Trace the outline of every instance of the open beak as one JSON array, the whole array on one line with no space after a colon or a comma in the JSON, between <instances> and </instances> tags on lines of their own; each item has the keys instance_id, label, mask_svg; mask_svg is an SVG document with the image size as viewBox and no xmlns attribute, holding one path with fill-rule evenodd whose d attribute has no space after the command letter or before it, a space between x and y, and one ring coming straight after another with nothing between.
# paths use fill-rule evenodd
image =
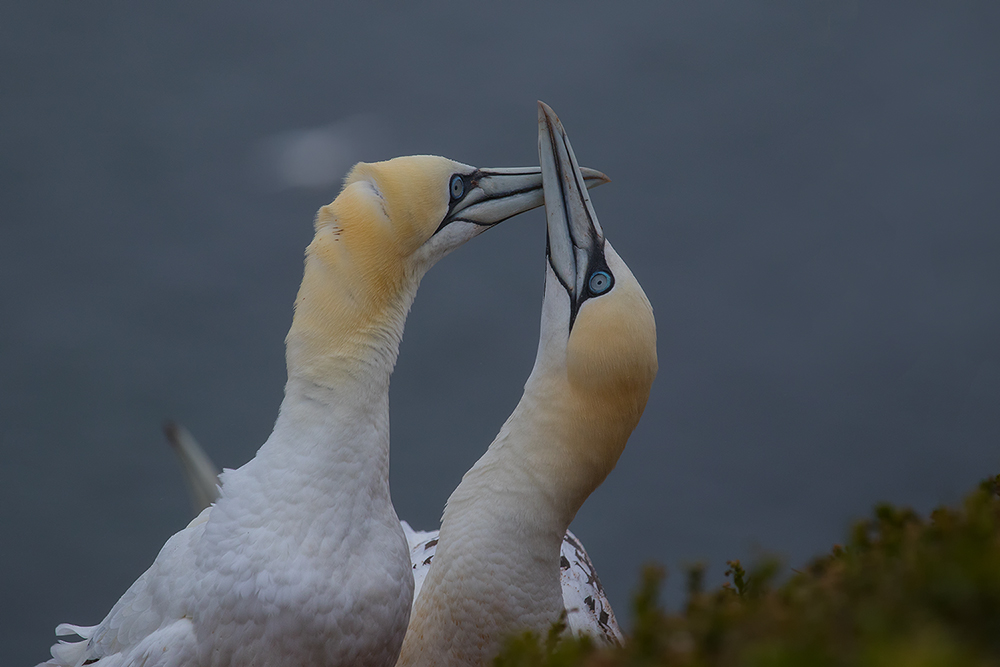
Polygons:
<instances>
[{"instance_id":1,"label":"open beak","mask_svg":"<svg viewBox=\"0 0 1000 667\"><path fill-rule=\"evenodd\" d=\"M585 170L580 169L565 131L559 119L549 106L539 100L538 120L539 124L539 160L541 165L547 224L547 258L557 278L569 294L571 306L571 329L580 305L591 295L587 280L597 272L607 268L604 256L604 235L588 196ZM610 273L605 270L608 280L614 280ZM611 286L604 285L602 292Z\"/></svg>"},{"instance_id":2,"label":"open beak","mask_svg":"<svg viewBox=\"0 0 1000 667\"><path fill-rule=\"evenodd\" d=\"M442 222L441 228L451 222L462 221L487 227L497 224L509 218L542 205L543 201L543 171L541 167L519 168L485 168L476 170L468 177L470 189L467 195L457 202ZM581 177L588 188L606 183L611 180L601 172L583 167Z\"/></svg>"}]
</instances>

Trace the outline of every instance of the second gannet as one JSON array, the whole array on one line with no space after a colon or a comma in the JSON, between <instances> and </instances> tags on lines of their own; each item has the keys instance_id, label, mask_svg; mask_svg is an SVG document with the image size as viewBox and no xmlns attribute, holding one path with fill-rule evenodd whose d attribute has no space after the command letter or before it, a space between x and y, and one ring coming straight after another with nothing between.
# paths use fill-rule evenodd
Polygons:
<instances>
[{"instance_id":1,"label":"second gannet","mask_svg":"<svg viewBox=\"0 0 1000 667\"><path fill-rule=\"evenodd\" d=\"M398 666L482 666L493 658L505 637L526 629L544 634L565 610L560 581L560 544L579 507L614 467L644 409L657 368L655 325L651 306L633 274L604 237L563 127L551 109L539 102L539 152L543 175L547 222L547 258L539 344L536 359L520 401L485 454L466 474L446 504L435 555L414 607Z\"/></svg>"},{"instance_id":2,"label":"second gannet","mask_svg":"<svg viewBox=\"0 0 1000 667\"><path fill-rule=\"evenodd\" d=\"M79 634L84 641L55 644L48 666L147 667L288 667L349 665L388 667L395 662L410 613L413 583L406 539L391 503L388 484L389 444L388 389L406 317L422 276L441 257L494 224L542 203L540 169L478 169L439 157L417 156L354 166L336 200L319 210L286 343L287 383L274 430L252 460L239 469L222 472L219 500L168 540L149 569L126 592L98 626L59 625L57 635ZM594 184L607 179L593 171Z\"/></svg>"}]
</instances>

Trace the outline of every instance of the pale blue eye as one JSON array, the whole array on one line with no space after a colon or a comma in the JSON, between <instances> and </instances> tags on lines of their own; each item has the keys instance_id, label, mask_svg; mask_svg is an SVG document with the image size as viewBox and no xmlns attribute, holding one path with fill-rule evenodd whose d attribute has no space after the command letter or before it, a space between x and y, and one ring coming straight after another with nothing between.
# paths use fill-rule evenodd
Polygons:
<instances>
[{"instance_id":1,"label":"pale blue eye","mask_svg":"<svg viewBox=\"0 0 1000 667\"><path fill-rule=\"evenodd\" d=\"M594 295L599 295L605 292L611 287L612 281L611 277L606 271L597 271L590 276L588 283L589 290Z\"/></svg>"},{"instance_id":2,"label":"pale blue eye","mask_svg":"<svg viewBox=\"0 0 1000 667\"><path fill-rule=\"evenodd\" d=\"M451 180L450 185L450 193L452 200L458 200L464 195L465 189L465 185L462 177L458 175L454 175Z\"/></svg>"}]
</instances>

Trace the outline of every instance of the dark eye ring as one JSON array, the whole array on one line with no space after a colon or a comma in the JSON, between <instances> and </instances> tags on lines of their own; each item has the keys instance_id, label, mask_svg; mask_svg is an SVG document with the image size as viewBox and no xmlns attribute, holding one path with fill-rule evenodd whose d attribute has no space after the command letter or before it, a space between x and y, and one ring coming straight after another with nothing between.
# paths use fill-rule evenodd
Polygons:
<instances>
[{"instance_id":1,"label":"dark eye ring","mask_svg":"<svg viewBox=\"0 0 1000 667\"><path fill-rule=\"evenodd\" d=\"M465 183L462 177L456 174L452 176L450 183L450 195L452 200L455 201L461 198L465 193Z\"/></svg>"},{"instance_id":2,"label":"dark eye ring","mask_svg":"<svg viewBox=\"0 0 1000 667\"><path fill-rule=\"evenodd\" d=\"M588 287L591 293L596 296L604 293L611 287L613 282L610 274L604 271L597 271L591 275L588 281Z\"/></svg>"}]
</instances>

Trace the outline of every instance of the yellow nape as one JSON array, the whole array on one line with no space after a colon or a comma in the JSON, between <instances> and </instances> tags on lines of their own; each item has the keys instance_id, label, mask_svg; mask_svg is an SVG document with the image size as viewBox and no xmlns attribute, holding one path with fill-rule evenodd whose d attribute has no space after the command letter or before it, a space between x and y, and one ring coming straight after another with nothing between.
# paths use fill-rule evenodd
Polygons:
<instances>
[{"instance_id":1,"label":"yellow nape","mask_svg":"<svg viewBox=\"0 0 1000 667\"><path fill-rule=\"evenodd\" d=\"M412 156L376 163L360 163L351 170L337 199L320 209L315 220L315 237L306 249L304 275L296 300L293 322L286 340L289 374L308 378L320 384L327 384L337 372L348 372L360 362L394 363L406 315L421 277L411 259L415 251L432 236L449 208L448 176L464 165L436 156ZM374 350L389 350L386 358L371 358Z\"/></svg>"}]
</instances>

